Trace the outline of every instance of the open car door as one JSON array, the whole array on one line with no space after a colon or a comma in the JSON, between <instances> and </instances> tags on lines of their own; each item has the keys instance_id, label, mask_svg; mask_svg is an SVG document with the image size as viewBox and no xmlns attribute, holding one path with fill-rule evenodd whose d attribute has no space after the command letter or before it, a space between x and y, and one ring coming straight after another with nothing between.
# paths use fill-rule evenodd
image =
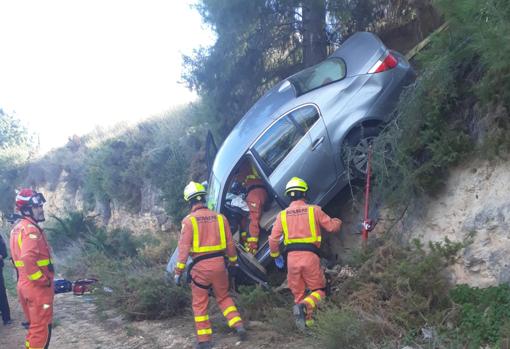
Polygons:
<instances>
[{"instance_id":1,"label":"open car door","mask_svg":"<svg viewBox=\"0 0 510 349\"><path fill-rule=\"evenodd\" d=\"M218 149L216 145L212 134L210 130L209 129L206 138L206 146L205 151L207 170L207 178L209 178L212 170L212 168Z\"/></svg>"}]
</instances>

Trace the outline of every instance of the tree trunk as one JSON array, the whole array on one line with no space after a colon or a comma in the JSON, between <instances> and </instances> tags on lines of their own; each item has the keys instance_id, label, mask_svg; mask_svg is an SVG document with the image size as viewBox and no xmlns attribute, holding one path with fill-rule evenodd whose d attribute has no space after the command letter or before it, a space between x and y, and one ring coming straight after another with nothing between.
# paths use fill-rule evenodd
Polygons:
<instances>
[{"instance_id":1,"label":"tree trunk","mask_svg":"<svg viewBox=\"0 0 510 349\"><path fill-rule=\"evenodd\" d=\"M302 26L303 44L303 64L305 68L318 63L326 58L327 54L327 39L325 31L325 27L326 7L325 0L303 0L302 5L303 27Z\"/></svg>"}]
</instances>

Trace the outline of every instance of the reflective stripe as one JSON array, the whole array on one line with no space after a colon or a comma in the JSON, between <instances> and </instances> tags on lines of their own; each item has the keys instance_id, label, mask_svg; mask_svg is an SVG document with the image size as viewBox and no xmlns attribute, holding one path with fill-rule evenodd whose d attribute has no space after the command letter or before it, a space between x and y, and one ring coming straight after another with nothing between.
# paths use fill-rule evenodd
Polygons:
<instances>
[{"instance_id":1,"label":"reflective stripe","mask_svg":"<svg viewBox=\"0 0 510 349\"><path fill-rule=\"evenodd\" d=\"M235 317L228 321L228 326L231 327L238 322L242 321L240 317L238 316Z\"/></svg>"},{"instance_id":2,"label":"reflective stripe","mask_svg":"<svg viewBox=\"0 0 510 349\"><path fill-rule=\"evenodd\" d=\"M209 316L208 315L204 315L202 316L195 316L195 322L203 322L209 320Z\"/></svg>"},{"instance_id":3,"label":"reflective stripe","mask_svg":"<svg viewBox=\"0 0 510 349\"><path fill-rule=\"evenodd\" d=\"M47 266L51 264L52 263L51 259L42 259L44 260L39 260L35 263L39 266Z\"/></svg>"},{"instance_id":4,"label":"reflective stripe","mask_svg":"<svg viewBox=\"0 0 510 349\"><path fill-rule=\"evenodd\" d=\"M217 214L217 219L219 228L220 238L220 244L211 246L200 246L198 224L196 219L194 216L190 216L190 220L192 224L193 230L193 245L191 251L196 253L207 252L221 251L226 249L226 241L225 228L224 223L223 216Z\"/></svg>"},{"instance_id":5,"label":"reflective stripe","mask_svg":"<svg viewBox=\"0 0 510 349\"><path fill-rule=\"evenodd\" d=\"M314 207L309 205L308 209L308 213L309 229L311 236L304 238L289 238L289 235L287 221L287 214L286 210L281 211L281 215L280 215L282 227L284 234L284 244L286 245L294 243L312 243L321 242L321 236L317 236L317 233L315 223Z\"/></svg>"},{"instance_id":6,"label":"reflective stripe","mask_svg":"<svg viewBox=\"0 0 510 349\"><path fill-rule=\"evenodd\" d=\"M22 238L21 229L18 233L18 243L20 250L22 247Z\"/></svg>"},{"instance_id":7,"label":"reflective stripe","mask_svg":"<svg viewBox=\"0 0 510 349\"><path fill-rule=\"evenodd\" d=\"M307 327L309 327L313 325L314 324L314 320L312 319L307 320L305 322Z\"/></svg>"},{"instance_id":8,"label":"reflective stripe","mask_svg":"<svg viewBox=\"0 0 510 349\"><path fill-rule=\"evenodd\" d=\"M202 335L212 334L212 329L210 328L207 329L197 330L197 333L199 336Z\"/></svg>"},{"instance_id":9,"label":"reflective stripe","mask_svg":"<svg viewBox=\"0 0 510 349\"><path fill-rule=\"evenodd\" d=\"M180 269L185 269L186 265L186 264L178 262L176 265L177 268Z\"/></svg>"},{"instance_id":10,"label":"reflective stripe","mask_svg":"<svg viewBox=\"0 0 510 349\"><path fill-rule=\"evenodd\" d=\"M28 275L28 278L33 281L40 279L43 275L43 274L40 270L30 275Z\"/></svg>"},{"instance_id":11,"label":"reflective stripe","mask_svg":"<svg viewBox=\"0 0 510 349\"><path fill-rule=\"evenodd\" d=\"M28 348L29 348L29 341L26 341L25 343L25 347Z\"/></svg>"},{"instance_id":12,"label":"reflective stripe","mask_svg":"<svg viewBox=\"0 0 510 349\"><path fill-rule=\"evenodd\" d=\"M313 307L311 308L314 308L316 307L316 304L312 298L308 297L303 300L308 303Z\"/></svg>"},{"instance_id":13,"label":"reflective stripe","mask_svg":"<svg viewBox=\"0 0 510 349\"><path fill-rule=\"evenodd\" d=\"M247 241L250 242L258 242L258 237L251 237L247 238Z\"/></svg>"},{"instance_id":14,"label":"reflective stripe","mask_svg":"<svg viewBox=\"0 0 510 349\"><path fill-rule=\"evenodd\" d=\"M280 252L278 251L276 252L270 252L270 256L274 258L278 257L280 254Z\"/></svg>"},{"instance_id":15,"label":"reflective stripe","mask_svg":"<svg viewBox=\"0 0 510 349\"><path fill-rule=\"evenodd\" d=\"M230 262L236 262L238 258L237 255L236 256L230 257L228 257L228 258Z\"/></svg>"},{"instance_id":16,"label":"reflective stripe","mask_svg":"<svg viewBox=\"0 0 510 349\"><path fill-rule=\"evenodd\" d=\"M236 306L231 306L227 307L224 311L223 314L225 317L230 313L236 311L237 311L237 310Z\"/></svg>"},{"instance_id":17,"label":"reflective stripe","mask_svg":"<svg viewBox=\"0 0 510 349\"><path fill-rule=\"evenodd\" d=\"M48 266L53 263L51 259L42 259L44 260L40 260L36 261L37 266L41 267L44 266ZM14 261L14 265L17 267L23 267L25 262L17 260L19 261Z\"/></svg>"},{"instance_id":18,"label":"reflective stripe","mask_svg":"<svg viewBox=\"0 0 510 349\"><path fill-rule=\"evenodd\" d=\"M313 292L309 295L314 297L318 300L316 301L321 301L321 295L317 292Z\"/></svg>"}]
</instances>

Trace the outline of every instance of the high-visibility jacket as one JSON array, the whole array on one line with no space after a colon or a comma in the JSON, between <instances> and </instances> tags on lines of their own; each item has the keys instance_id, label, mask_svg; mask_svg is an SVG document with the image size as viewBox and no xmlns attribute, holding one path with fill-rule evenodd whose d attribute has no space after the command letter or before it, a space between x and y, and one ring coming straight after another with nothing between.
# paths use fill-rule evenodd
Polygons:
<instances>
[{"instance_id":1,"label":"high-visibility jacket","mask_svg":"<svg viewBox=\"0 0 510 349\"><path fill-rule=\"evenodd\" d=\"M14 264L18 272L18 285L22 287L29 284L33 285L46 286L50 285L54 276L54 271L51 256L50 248L44 231L29 217L24 217L16 223L11 232L10 243L11 256Z\"/></svg>"},{"instance_id":2,"label":"high-visibility jacket","mask_svg":"<svg viewBox=\"0 0 510 349\"><path fill-rule=\"evenodd\" d=\"M340 231L342 221L337 218L330 218L318 205L309 205L303 200L297 200L292 202L288 208L280 212L276 219L269 239L270 253L273 258L279 256L279 247L282 234L284 245L289 245L299 243L307 243L312 244L319 248L322 240L322 230L332 233Z\"/></svg>"},{"instance_id":3,"label":"high-visibility jacket","mask_svg":"<svg viewBox=\"0 0 510 349\"><path fill-rule=\"evenodd\" d=\"M193 258L203 255L220 252L225 252L231 262L237 261L237 255L231 233L229 223L225 216L210 210L203 204L197 204L192 207L191 213L183 219L180 239L178 244L179 252L176 272L184 270L189 254Z\"/></svg>"}]
</instances>

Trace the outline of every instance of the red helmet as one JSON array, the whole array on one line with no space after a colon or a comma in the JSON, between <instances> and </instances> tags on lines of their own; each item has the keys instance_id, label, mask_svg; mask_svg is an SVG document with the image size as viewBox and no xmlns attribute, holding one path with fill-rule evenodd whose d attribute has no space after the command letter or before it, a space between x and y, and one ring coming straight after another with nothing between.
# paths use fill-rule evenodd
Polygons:
<instances>
[{"instance_id":1,"label":"red helmet","mask_svg":"<svg viewBox=\"0 0 510 349\"><path fill-rule=\"evenodd\" d=\"M37 192L29 188L22 188L17 192L16 199L16 209L20 211L24 208L41 207L46 201L43 194Z\"/></svg>"}]
</instances>

